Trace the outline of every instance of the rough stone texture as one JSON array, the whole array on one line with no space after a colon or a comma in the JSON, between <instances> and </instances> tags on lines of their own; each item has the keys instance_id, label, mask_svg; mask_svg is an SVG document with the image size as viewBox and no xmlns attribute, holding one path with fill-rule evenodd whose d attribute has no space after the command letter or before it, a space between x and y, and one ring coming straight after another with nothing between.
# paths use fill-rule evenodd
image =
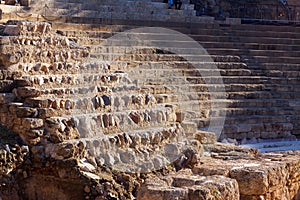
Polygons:
<instances>
[{"instance_id":1,"label":"rough stone texture","mask_svg":"<svg viewBox=\"0 0 300 200\"><path fill-rule=\"evenodd\" d=\"M179 171L176 173L172 173L167 176L161 177L161 179L156 178L149 178L139 191L136 199L144 200L157 199L188 199L192 200L205 199L239 199L239 193L238 186L237 182L233 179L228 178L220 176L199 176L193 175L191 171L185 170L183 171Z\"/></svg>"},{"instance_id":2,"label":"rough stone texture","mask_svg":"<svg viewBox=\"0 0 300 200\"><path fill-rule=\"evenodd\" d=\"M299 134L299 104L297 104L299 79L297 53L297 28L292 27L248 26L225 26L217 24L197 25L195 29L185 25L187 21L195 20L213 22L213 18L192 18L193 12L188 14L189 6L185 6L184 11L168 10L161 6L162 15L151 14L150 20L173 21L181 31L190 33L198 41L204 41L210 52L209 62L199 63L199 71L182 58L167 51L151 48L136 49L131 47L98 46L104 39L134 26L113 26L61 23L53 18L53 28L49 22L10 21L0 27L1 36L0 43L0 122L19 136L25 144L14 141L13 145L1 144L0 155L2 173L0 191L2 199L154 199L299 199L299 152L264 155L259 155L257 150L216 143L216 135L196 129L211 126L210 120L218 122L218 117L228 115L221 138L233 143L251 140L286 138ZM76 13L76 17L67 16L68 20L78 23L99 23L99 15L107 12L97 12L95 17L92 8L88 8L83 5L82 13ZM217 82L219 78L212 76L210 58L214 59L222 76L227 93L225 97L216 92L211 94L220 84L204 84L210 81ZM150 4L135 5L136 1L126 1L130 5L146 10ZM134 161L138 161L138 173L131 173ZM183 23L177 23L176 17L188 16ZM142 23L134 20L137 15L131 15L133 24ZM162 3L149 2L160 7ZM212 96L218 98L216 102L211 101ZM213 103L217 103L216 109L211 109ZM231 23L229 18L221 24ZM290 41L295 42L293 46L288 45ZM113 3L104 0L103 4ZM137 19L145 18L146 13ZM273 34L278 31L278 38ZM14 10L13 6L5 8ZM163 38L167 35L156 35ZM118 62L110 62L112 58Z\"/></svg>"}]
</instances>

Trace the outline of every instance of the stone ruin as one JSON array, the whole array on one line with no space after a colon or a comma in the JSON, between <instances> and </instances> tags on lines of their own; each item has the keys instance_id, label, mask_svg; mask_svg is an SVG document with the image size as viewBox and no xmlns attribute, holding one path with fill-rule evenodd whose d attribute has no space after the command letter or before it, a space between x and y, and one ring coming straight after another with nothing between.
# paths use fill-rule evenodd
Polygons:
<instances>
[{"instance_id":1,"label":"stone ruin","mask_svg":"<svg viewBox=\"0 0 300 200\"><path fill-rule=\"evenodd\" d=\"M96 24L75 24L63 22L42 22L10 20L0 25L1 40L0 61L1 70L0 105L1 143L0 158L1 176L0 198L5 199L99 199L185 199L193 200L204 199L300 199L299 151L260 154L257 149L246 148L217 142L223 140L238 143L271 139L296 139L299 133L299 105L297 99L299 92L299 59L271 38L266 42L275 42L256 47L255 35L267 37L262 32L273 27L264 27L244 38L252 49L262 48L249 53L245 49L237 52L230 43L238 44L245 33L239 30L251 26L233 25L233 31L218 24L198 24L203 30L196 29L187 31L183 22L182 29L174 27L192 36L197 41L209 40L209 34L214 32L221 42L225 33L240 34L235 40L229 37L228 42L202 43L211 55L201 50L200 62L191 51L185 52L183 47L190 47L190 43L172 32L182 46L182 56L174 54L173 48L160 49L148 39L166 40L172 34L147 29L142 32L131 32L126 30L139 26ZM299 46L296 33L298 29L289 27L289 34L275 27L280 37L291 37L294 45L285 44L293 50ZM272 49L278 58L264 55ZM216 76L215 71L222 75L223 82L219 82L220 77ZM225 46L228 50L220 49L217 44ZM222 133L218 134L219 126L223 128ZM121 37L113 37L125 31ZM222 119L227 114L225 125ZM173 41L162 46L169 46Z\"/></svg>"}]
</instances>

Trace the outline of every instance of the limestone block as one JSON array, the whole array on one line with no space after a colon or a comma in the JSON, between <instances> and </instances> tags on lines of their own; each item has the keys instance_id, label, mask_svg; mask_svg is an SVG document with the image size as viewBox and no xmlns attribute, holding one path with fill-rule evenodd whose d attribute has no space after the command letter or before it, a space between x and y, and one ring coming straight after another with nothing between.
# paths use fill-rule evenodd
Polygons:
<instances>
[{"instance_id":1,"label":"limestone block","mask_svg":"<svg viewBox=\"0 0 300 200\"><path fill-rule=\"evenodd\" d=\"M105 102L104 102L103 98L99 97L100 96L96 96L92 99L94 106L95 109L102 108L105 106Z\"/></svg>"},{"instance_id":2,"label":"limestone block","mask_svg":"<svg viewBox=\"0 0 300 200\"><path fill-rule=\"evenodd\" d=\"M32 118L23 118L22 121L22 126L27 129L34 129L42 127L44 124L43 120L42 119Z\"/></svg>"},{"instance_id":3,"label":"limestone block","mask_svg":"<svg viewBox=\"0 0 300 200\"><path fill-rule=\"evenodd\" d=\"M17 87L21 87L32 86L31 82L29 81L31 80L23 79L16 79L14 80Z\"/></svg>"},{"instance_id":4,"label":"limestone block","mask_svg":"<svg viewBox=\"0 0 300 200\"><path fill-rule=\"evenodd\" d=\"M197 131L194 135L195 139L199 141L202 144L212 144L216 143L216 137L215 133L203 131Z\"/></svg>"},{"instance_id":5,"label":"limestone block","mask_svg":"<svg viewBox=\"0 0 300 200\"><path fill-rule=\"evenodd\" d=\"M159 200L165 200L169 199L184 200L189 199L188 193L188 189L171 187L157 186L148 186L150 187L145 188L147 187L141 188L141 189L138 193L137 200L154 200L152 199Z\"/></svg>"},{"instance_id":6,"label":"limestone block","mask_svg":"<svg viewBox=\"0 0 300 200\"><path fill-rule=\"evenodd\" d=\"M68 143L64 144L59 144L55 145L53 150L54 151L50 152L52 158L60 160L67 159L72 157L75 156L76 149L75 145Z\"/></svg>"},{"instance_id":7,"label":"limestone block","mask_svg":"<svg viewBox=\"0 0 300 200\"><path fill-rule=\"evenodd\" d=\"M183 112L176 112L176 122L180 122L180 123L184 121L185 115L185 113Z\"/></svg>"},{"instance_id":8,"label":"limestone block","mask_svg":"<svg viewBox=\"0 0 300 200\"><path fill-rule=\"evenodd\" d=\"M16 113L17 117L23 118L28 117L34 117L32 116L37 115L37 109L29 107L19 107L17 108L16 109Z\"/></svg>"},{"instance_id":9,"label":"limestone block","mask_svg":"<svg viewBox=\"0 0 300 200\"><path fill-rule=\"evenodd\" d=\"M230 176L231 178L236 179L239 185L240 194L247 195L257 195L264 194L268 191L269 187L268 178L268 172L259 168L254 168L246 167L244 168L240 167L236 167L238 168L233 168L230 172Z\"/></svg>"},{"instance_id":10,"label":"limestone block","mask_svg":"<svg viewBox=\"0 0 300 200\"><path fill-rule=\"evenodd\" d=\"M142 115L141 115L137 112L131 112L129 115L129 117L135 122L133 123L140 124L143 120L144 119Z\"/></svg>"},{"instance_id":11,"label":"limestone block","mask_svg":"<svg viewBox=\"0 0 300 200\"><path fill-rule=\"evenodd\" d=\"M37 97L41 95L41 91L40 90L33 87L19 87L17 90L18 95L23 98L33 97Z\"/></svg>"},{"instance_id":12,"label":"limestone block","mask_svg":"<svg viewBox=\"0 0 300 200\"><path fill-rule=\"evenodd\" d=\"M133 152L128 151L124 151L120 149L119 152L120 156L120 160L124 163L131 164L129 163L134 163L135 161L135 156Z\"/></svg>"},{"instance_id":13,"label":"limestone block","mask_svg":"<svg viewBox=\"0 0 300 200\"><path fill-rule=\"evenodd\" d=\"M7 25L7 27L6 25L3 33L6 35L12 36L16 36L20 34L20 31L16 25ZM12 1L15 2L15 0Z\"/></svg>"},{"instance_id":14,"label":"limestone block","mask_svg":"<svg viewBox=\"0 0 300 200\"><path fill-rule=\"evenodd\" d=\"M3 66L7 68L14 64L18 64L16 63L20 62L21 56L22 58L22 53L20 52L15 52L13 53L4 53L0 54L0 61L2 62Z\"/></svg>"},{"instance_id":15,"label":"limestone block","mask_svg":"<svg viewBox=\"0 0 300 200\"><path fill-rule=\"evenodd\" d=\"M187 135L193 135L197 130L197 124L192 122L187 122L185 121L181 123L181 127L182 126L184 130Z\"/></svg>"}]
</instances>

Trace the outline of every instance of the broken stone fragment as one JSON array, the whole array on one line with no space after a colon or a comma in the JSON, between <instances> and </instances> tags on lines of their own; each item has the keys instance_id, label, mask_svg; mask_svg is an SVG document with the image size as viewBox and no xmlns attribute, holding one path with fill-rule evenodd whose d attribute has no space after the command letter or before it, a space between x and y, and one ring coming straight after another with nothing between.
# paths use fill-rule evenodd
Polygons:
<instances>
[{"instance_id":1,"label":"broken stone fragment","mask_svg":"<svg viewBox=\"0 0 300 200\"><path fill-rule=\"evenodd\" d=\"M109 125L109 116L106 114L105 114L103 115L102 116L103 128L107 128Z\"/></svg>"},{"instance_id":2,"label":"broken stone fragment","mask_svg":"<svg viewBox=\"0 0 300 200\"><path fill-rule=\"evenodd\" d=\"M143 121L144 117L143 119L143 115L142 117L138 112L131 112L129 115L129 117L135 122L133 123L139 124Z\"/></svg>"},{"instance_id":3,"label":"broken stone fragment","mask_svg":"<svg viewBox=\"0 0 300 200\"><path fill-rule=\"evenodd\" d=\"M32 86L31 82L29 81L31 80L23 79L16 79L14 80L17 87L21 87Z\"/></svg>"},{"instance_id":4,"label":"broken stone fragment","mask_svg":"<svg viewBox=\"0 0 300 200\"><path fill-rule=\"evenodd\" d=\"M14 64L18 63L20 60L22 56L23 55L19 52L14 52L16 53L8 53L0 55L0 61L4 67L5 66L7 68Z\"/></svg>"},{"instance_id":5,"label":"broken stone fragment","mask_svg":"<svg viewBox=\"0 0 300 200\"><path fill-rule=\"evenodd\" d=\"M72 109L73 107L73 105L71 101L70 100L66 100L65 105L65 109L68 110Z\"/></svg>"},{"instance_id":6,"label":"broken stone fragment","mask_svg":"<svg viewBox=\"0 0 300 200\"><path fill-rule=\"evenodd\" d=\"M16 109L16 113L17 117L23 118L26 117L31 117L37 114L37 110L36 108L24 107L19 107L17 108Z\"/></svg>"},{"instance_id":7,"label":"broken stone fragment","mask_svg":"<svg viewBox=\"0 0 300 200\"><path fill-rule=\"evenodd\" d=\"M40 90L33 87L20 87L17 89L17 93L20 97L24 98L33 97L37 97L41 95L41 91Z\"/></svg>"},{"instance_id":8,"label":"broken stone fragment","mask_svg":"<svg viewBox=\"0 0 300 200\"><path fill-rule=\"evenodd\" d=\"M197 131L194 135L195 139L199 141L202 144L212 144L216 143L216 137L215 133L203 131Z\"/></svg>"},{"instance_id":9,"label":"broken stone fragment","mask_svg":"<svg viewBox=\"0 0 300 200\"><path fill-rule=\"evenodd\" d=\"M22 121L22 126L27 129L29 130L30 129L34 129L42 127L44 124L44 123L42 119L32 118L23 118Z\"/></svg>"},{"instance_id":10,"label":"broken stone fragment","mask_svg":"<svg viewBox=\"0 0 300 200\"><path fill-rule=\"evenodd\" d=\"M50 132L54 132L59 129L60 123L59 121L53 118L49 118L45 120L45 125L46 129Z\"/></svg>"},{"instance_id":11,"label":"broken stone fragment","mask_svg":"<svg viewBox=\"0 0 300 200\"><path fill-rule=\"evenodd\" d=\"M193 135L196 131L197 133L197 124L192 122L185 121L181 123L181 127L182 126L184 130L187 135Z\"/></svg>"},{"instance_id":12,"label":"broken stone fragment","mask_svg":"<svg viewBox=\"0 0 300 200\"><path fill-rule=\"evenodd\" d=\"M144 99L143 95L140 94L136 96L132 96L132 103L140 106L143 105L144 105L145 100Z\"/></svg>"},{"instance_id":13,"label":"broken stone fragment","mask_svg":"<svg viewBox=\"0 0 300 200\"><path fill-rule=\"evenodd\" d=\"M95 109L102 108L105 106L105 102L104 102L103 98L99 97L100 96L95 96L92 101L93 101L94 105L94 107Z\"/></svg>"},{"instance_id":14,"label":"broken stone fragment","mask_svg":"<svg viewBox=\"0 0 300 200\"><path fill-rule=\"evenodd\" d=\"M16 25L6 25L4 31L2 32L6 35L13 36L18 36L20 33L20 31ZM11 2L15 3L15 0L7 0L8 3L11 3ZM14 4L10 4L12 5ZM8 44L7 42L6 44Z\"/></svg>"},{"instance_id":15,"label":"broken stone fragment","mask_svg":"<svg viewBox=\"0 0 300 200\"><path fill-rule=\"evenodd\" d=\"M151 105L156 104L156 100L154 96L152 94L148 93L145 97L145 104L147 105Z\"/></svg>"}]
</instances>

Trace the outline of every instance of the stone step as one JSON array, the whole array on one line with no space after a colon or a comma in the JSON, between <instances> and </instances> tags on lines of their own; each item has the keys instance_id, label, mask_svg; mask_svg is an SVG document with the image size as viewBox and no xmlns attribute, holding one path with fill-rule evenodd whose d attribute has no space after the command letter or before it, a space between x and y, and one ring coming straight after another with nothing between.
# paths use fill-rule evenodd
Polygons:
<instances>
[{"instance_id":1,"label":"stone step","mask_svg":"<svg viewBox=\"0 0 300 200\"><path fill-rule=\"evenodd\" d=\"M267 32L271 31L278 32L288 32L299 33L299 27L292 26L286 25L281 26L267 25L258 26L254 24L243 24L242 26L238 25L232 25L226 29L231 29L239 31L241 30L258 31Z\"/></svg>"},{"instance_id":2,"label":"stone step","mask_svg":"<svg viewBox=\"0 0 300 200\"><path fill-rule=\"evenodd\" d=\"M221 45L226 45L227 48L244 48L256 50L280 50L299 51L299 47L298 45L300 41L295 39L285 38L281 39L269 37L261 37L263 38L255 37L245 37L245 38L236 36L234 40L230 36L207 35L188 35L205 47L208 48L221 47L225 48ZM116 32L103 32L96 35L94 33L88 34L89 33L81 34L86 38L78 39L79 43L84 45L91 44L100 44L103 40L108 38L118 33ZM142 40L156 40L163 44L163 42L171 39L172 41L180 42L180 37L178 41L178 36L174 35L170 36L171 35L166 35L162 33L145 33L136 37ZM77 34L71 33L63 33L71 38L79 36Z\"/></svg>"},{"instance_id":3,"label":"stone step","mask_svg":"<svg viewBox=\"0 0 300 200\"><path fill-rule=\"evenodd\" d=\"M250 50L245 50L238 48L233 49L223 48L208 48L207 51L209 54L216 55L227 55L225 54L234 55L238 55L244 57L250 58L253 56L265 56L272 57L270 56L278 57L297 58L300 53L300 51L291 51L273 50L254 50L248 49Z\"/></svg>"},{"instance_id":4,"label":"stone step","mask_svg":"<svg viewBox=\"0 0 300 200\"><path fill-rule=\"evenodd\" d=\"M300 69L300 64L286 63L280 63L282 62L274 63L270 63L266 62L264 63L260 63L259 65L261 69L262 67L262 69L271 71L272 70L287 71L287 72L290 71L299 71Z\"/></svg>"},{"instance_id":5,"label":"stone step","mask_svg":"<svg viewBox=\"0 0 300 200\"><path fill-rule=\"evenodd\" d=\"M174 13L177 11L194 11L191 13L195 13L194 9L192 5L184 4L182 5L181 10L173 10L167 9L167 5L162 3L144 2L142 3L138 1L131 1L113 2L111 1L103 2L102 1L100 5L99 2L91 3L80 3L59 1L55 1L53 2L47 3L48 8L54 10L58 8L63 9L69 9L70 11L89 10L99 11L106 12L135 12L139 11L150 12L154 12L151 14L166 13Z\"/></svg>"},{"instance_id":6,"label":"stone step","mask_svg":"<svg viewBox=\"0 0 300 200\"><path fill-rule=\"evenodd\" d=\"M295 46L292 41L297 42L299 37L299 33L295 33L293 34L276 32L248 31L242 31L234 33L228 32L220 27L204 27L210 24L199 24L198 27L203 27L200 29L196 29L194 26L191 30L183 27L185 26L171 27L170 28L183 34L185 34L191 37L195 40L201 42L209 41L220 42L234 42L241 45L248 44L247 39L256 39L263 38L258 42L252 43L258 46L262 46L267 45L271 47L274 46L278 46L277 42L282 42L288 45ZM66 29L66 27L60 27L58 23L59 28L56 28L62 33L69 37L77 37L81 36L88 37L93 39L100 38L106 38L120 32L140 27L136 26L122 26L110 25L104 26L105 28L99 28L96 30L94 25L93 27L85 26L88 27L80 31L80 28L75 25L67 25L71 28ZM155 33L152 37L161 35L163 37L165 33ZM266 43L268 39L272 39L270 43ZM145 38L149 33L150 32L145 32ZM281 39L287 40L286 42L279 39ZM77 33L73 30L79 30ZM239 42L240 39L243 42ZM275 40L279 41L274 42Z\"/></svg>"},{"instance_id":7,"label":"stone step","mask_svg":"<svg viewBox=\"0 0 300 200\"><path fill-rule=\"evenodd\" d=\"M249 108L253 110L254 108L258 109L277 108L279 113L280 112L285 109L298 108L295 106L291 106L289 102L289 100L275 99L246 99L242 101L233 99L215 99L211 100L196 100L192 101L177 102L181 109L182 108L186 107L187 108L197 110L205 109L209 109L209 110L213 107L214 109L223 108L241 109L245 109Z\"/></svg>"},{"instance_id":8,"label":"stone step","mask_svg":"<svg viewBox=\"0 0 300 200\"><path fill-rule=\"evenodd\" d=\"M69 111L75 112L75 111L98 112L106 111L111 110L118 111L122 110L139 109L143 109L150 108L157 104L156 97L146 92L137 92L137 89L135 87L131 87L122 86L122 91L118 90L117 92L93 92L89 93L85 91L81 94L74 94L72 95L64 94L60 96L58 95L41 95L40 97L32 98L26 98L25 102L27 106L38 108L51 108L60 110L64 110L65 113L69 113Z\"/></svg>"},{"instance_id":9,"label":"stone step","mask_svg":"<svg viewBox=\"0 0 300 200\"><path fill-rule=\"evenodd\" d=\"M284 63L295 64L299 64L300 62L300 58L298 57L278 57L262 56L252 56L250 62L247 63L250 65L254 65L258 63Z\"/></svg>"},{"instance_id":10,"label":"stone step","mask_svg":"<svg viewBox=\"0 0 300 200\"><path fill-rule=\"evenodd\" d=\"M298 84L299 80L296 78L289 78L289 80L286 80L281 78L277 78L275 77L271 78L255 76L215 76L218 74L212 74L211 76L207 75L203 76L204 77L194 76L177 76L175 75L171 76L172 74L171 73L169 77L167 76L159 76L155 79L155 74L148 75L146 74L140 73L140 71L136 72L129 72L130 76L131 74L132 80L137 80L138 75L140 75L139 80L140 81L145 84L149 84L150 85L154 83L154 82L158 84L165 84L169 82L167 81L171 81L176 84L177 83L188 84L217 84L215 85L222 84L256 84L254 85L261 84L267 84L269 80L272 81L272 84Z\"/></svg>"},{"instance_id":11,"label":"stone step","mask_svg":"<svg viewBox=\"0 0 300 200\"><path fill-rule=\"evenodd\" d=\"M254 43L230 42L230 40L218 36L213 37L208 35L203 35L203 39L199 40L196 40L202 47L208 50L216 48L233 49L246 49L258 51L291 51L299 51L300 49L298 45L283 44L268 44ZM70 38L70 39L75 40L79 44L84 46L91 45L101 45L102 42L107 38L111 37L113 35L109 33L103 33L101 38L101 36L97 37L99 38L94 38L86 37L82 36L81 38L71 37ZM151 38L153 37L152 35ZM174 42L175 43L178 41Z\"/></svg>"},{"instance_id":12,"label":"stone step","mask_svg":"<svg viewBox=\"0 0 300 200\"><path fill-rule=\"evenodd\" d=\"M187 34L191 34L206 33L211 30L214 32L209 32L210 35L214 35L216 34L223 35L230 34L234 36L237 34L248 36L264 36L268 37L272 36L281 37L285 38L286 36L291 37L299 38L299 32L297 27L289 26L283 26L261 25L259 26L246 24L230 25L224 26L223 24L215 23L201 23L197 24L195 20L195 24L190 25L183 22L169 23L157 23L156 26L167 27L172 27L181 32ZM71 26L77 30L76 24L72 24L68 26ZM205 19L207 17L196 17ZM85 31L90 29L84 28ZM84 25L88 27L90 25ZM235 30L236 34L234 34L233 34ZM118 23L121 24L123 23ZM192 25L192 30L191 28Z\"/></svg>"},{"instance_id":13,"label":"stone step","mask_svg":"<svg viewBox=\"0 0 300 200\"><path fill-rule=\"evenodd\" d=\"M115 112L91 113L73 113L59 117L55 117L47 118L45 122L45 128L48 132L53 133L57 131L61 131L63 132L66 127L64 122L71 121L74 126L78 131L80 135L80 138L91 138L99 136L112 135L118 134L126 132L141 131L148 129L154 129L166 127L176 123L176 115L174 111L169 107L162 106L158 106L154 109L130 110Z\"/></svg>"},{"instance_id":14,"label":"stone step","mask_svg":"<svg viewBox=\"0 0 300 200\"><path fill-rule=\"evenodd\" d=\"M241 145L242 147L251 148L255 148L259 150L259 152L263 153L270 152L287 151L291 151L300 150L300 141L299 141L295 140L297 141L275 141L263 142L252 144L245 144Z\"/></svg>"},{"instance_id":15,"label":"stone step","mask_svg":"<svg viewBox=\"0 0 300 200\"><path fill-rule=\"evenodd\" d=\"M265 108L259 107L261 108L253 107L247 107L243 108L225 108L221 110L211 110L210 113L211 116L225 116L230 117L249 116L260 116L273 115L275 116L280 115L284 116L285 115L291 115L295 114L295 111L292 109L286 109L278 110L278 108L277 107L269 108ZM200 117L196 117L194 118L198 118Z\"/></svg>"},{"instance_id":16,"label":"stone step","mask_svg":"<svg viewBox=\"0 0 300 200\"><path fill-rule=\"evenodd\" d=\"M282 84L274 85L276 84L272 84L265 87L267 88L273 92L276 93L274 92L278 93L293 92L300 92L300 84L288 84L284 85L286 84Z\"/></svg>"},{"instance_id":17,"label":"stone step","mask_svg":"<svg viewBox=\"0 0 300 200\"><path fill-rule=\"evenodd\" d=\"M89 18L87 17L96 18L107 18L111 16L116 19L144 19L141 17L151 17L153 21L153 19L160 19L157 17L161 17L165 19L176 19L175 16L178 15L181 19L185 19L186 17L195 16L195 11L189 8L190 7L183 6L184 9L179 10L175 10L164 8L158 8L152 5L145 5L145 7L136 7L128 5L129 6L113 5L101 5L97 4L94 9L93 5L83 6L78 6L78 4L68 4L62 6L54 7L50 7L48 12L46 12L46 17L54 17L56 13L59 16L67 16ZM127 18L132 17L134 18ZM44 13L39 13L42 14Z\"/></svg>"},{"instance_id":18,"label":"stone step","mask_svg":"<svg viewBox=\"0 0 300 200\"><path fill-rule=\"evenodd\" d=\"M269 32L263 31L265 32L259 31L249 31L245 28L244 32L240 31L234 34L230 32L226 32L219 27L207 28L204 27L198 30L190 29L178 28L174 27L173 29L188 35L197 41L202 42L208 41L223 42L233 42L241 46L249 44L247 43L254 44L257 46L262 46L267 45L265 46L273 47L274 45L279 46L279 44L285 44L289 46L293 46L298 48L294 45L299 44L299 34L295 35L289 35L289 33L272 32L268 31ZM111 33L113 32L109 31L109 27L105 30ZM86 33L85 36L89 37L90 35ZM111 29L115 27L116 26L111 26ZM125 29L129 29L128 25ZM130 28L138 28L133 26ZM89 31L85 29L85 33ZM199 27L204 26L202 25L198 25ZM121 31L120 26L118 31ZM74 33L70 35L74 35ZM244 25L239 25L242 26Z\"/></svg>"},{"instance_id":19,"label":"stone step","mask_svg":"<svg viewBox=\"0 0 300 200\"><path fill-rule=\"evenodd\" d=\"M242 101L231 99L233 100L229 100L227 107L231 107L235 108L242 107L255 107L259 108L264 107L262 108L271 107L278 107L279 109L283 109L283 107L289 107L289 101L287 100L278 99L272 98L274 99L266 99L268 100L262 99L245 99Z\"/></svg>"},{"instance_id":20,"label":"stone step","mask_svg":"<svg viewBox=\"0 0 300 200\"><path fill-rule=\"evenodd\" d=\"M42 75L38 75L24 76L23 75L22 80L26 81L28 85L34 86L38 88L45 89L55 90L63 88L68 88L70 84L75 84L77 89L77 91L80 86L90 86L94 85L94 87L99 86L104 86L102 87L119 85L120 81L126 76L126 73L103 73L95 74L91 73L95 70L90 70L92 71L88 73L66 74L62 74ZM78 93L74 91L70 93L73 94ZM43 93L49 94L51 94L50 93L46 91Z\"/></svg>"},{"instance_id":21,"label":"stone step","mask_svg":"<svg viewBox=\"0 0 300 200\"><path fill-rule=\"evenodd\" d=\"M162 55L136 54L128 55L130 54L112 54L114 55L108 54L103 54L103 53L98 55L96 54L91 54L92 58L96 58L100 60L101 61L105 61L105 60L110 62L114 61L114 60L131 62L136 61L183 61L187 60L190 62L213 62L211 61L220 62L240 62L240 57L238 56L224 56L212 55L208 56L202 55L198 56L192 55L181 55L185 57L184 58L180 57L179 56L170 54L171 55L165 55L167 54Z\"/></svg>"},{"instance_id":22,"label":"stone step","mask_svg":"<svg viewBox=\"0 0 300 200\"><path fill-rule=\"evenodd\" d=\"M171 163L180 157L181 152L187 148L188 142L184 131L179 124L173 124L164 128L159 127L127 132L111 135L96 135L90 138L83 138L75 140L70 140L60 144L51 145L47 146L53 150L50 155L51 157L56 158L60 156L66 159L60 150L63 149L71 151L74 146L80 146L87 151L89 155L107 166L117 170L127 171L130 166L130 171L133 170L141 172L148 172L152 170L159 169ZM81 155L74 155L79 157Z\"/></svg>"},{"instance_id":23,"label":"stone step","mask_svg":"<svg viewBox=\"0 0 300 200\"><path fill-rule=\"evenodd\" d=\"M278 116L270 115L254 115L250 116L243 116L233 117L235 116L227 117L225 119L225 124L233 126L231 125L247 124L251 127L252 124L260 124L261 130L265 130L265 126L267 126L263 124L273 124L290 123L290 119L291 119L293 115L276 115ZM219 120L224 118L216 117L212 117L209 119L196 119L192 120L199 123L198 124L198 127L206 127L209 125L210 121L214 121L214 123L221 121ZM232 133L234 133L232 126L231 128ZM269 126L269 128L271 132L271 128ZM288 128L292 129L292 126ZM246 131L244 130L244 132L248 132ZM199 125L203 125L201 126L199 126ZM230 131L230 129L227 130Z\"/></svg>"},{"instance_id":24,"label":"stone step","mask_svg":"<svg viewBox=\"0 0 300 200\"><path fill-rule=\"evenodd\" d=\"M141 7L140 9L132 9L128 7L128 12L121 6L113 6L106 12L102 12L108 9L103 5L103 11L93 10L75 10L73 11L68 9L58 8L52 9L47 7L46 13L42 6L40 13L37 10L34 14L43 14L46 19L54 19L58 20L64 17L72 18L75 20L80 20L81 22L90 23L94 21L89 19L107 19L128 20L136 20L159 21L180 21L178 22L191 21L191 16L195 16L195 10L170 10L166 9L161 13L154 14L152 12L148 12L149 9L145 11L145 8ZM115 8L117 11L119 12L115 12ZM26 14L29 14L27 10Z\"/></svg>"},{"instance_id":25,"label":"stone step","mask_svg":"<svg viewBox=\"0 0 300 200\"><path fill-rule=\"evenodd\" d=\"M169 23L169 29L170 28L190 36L196 40L203 41L203 42L207 41L224 42L224 41L239 42L235 39L245 39L239 44L243 45L248 37L253 39L262 37L263 39L256 43L256 45L264 44L272 46L278 42L283 42L287 45L291 45L293 44L290 39L294 38L296 42L299 37L299 32L285 32L271 31L277 27L273 26L269 27L269 31L259 31L250 30L246 27L234 32L232 29L232 25L229 30L218 25L220 24L208 24L210 23L202 24L197 24L197 26L192 27L186 27L186 24L182 24L178 21L177 26L170 26L173 25ZM101 31L105 31L110 33L116 31L123 31L135 28L138 28L138 26L130 25L123 26L109 25L105 26L103 25L100 27L85 25L80 25L81 27L78 27L79 25L73 24L66 24L66 26L60 26L58 22L56 25L61 30L66 30L70 31L75 30L83 30L80 32ZM265 40L269 38L273 38L271 42L267 44ZM162 25L157 25L163 27L168 27L168 24ZM241 27L248 26L246 25L238 25ZM87 34L84 36L92 36ZM254 28L260 28L260 26ZM279 40L283 38L285 40ZM207 37L207 40L204 38ZM105 27L105 29L102 28Z\"/></svg>"},{"instance_id":26,"label":"stone step","mask_svg":"<svg viewBox=\"0 0 300 200\"><path fill-rule=\"evenodd\" d=\"M299 55L299 51L275 50L262 50L252 49L254 50L249 49L246 51L242 48L236 47L232 48L218 47L205 48L207 52L212 55L247 55L248 57L253 56L266 56L287 57L296 57ZM143 47L143 45L138 45L138 43L131 41L127 42L121 41L111 41L112 46L101 46L101 44L97 45L92 45L91 51L94 53L120 53L129 54L132 52L141 53L156 53L159 51L154 48ZM166 49L170 52L179 52L183 54L195 54L199 55L203 54L207 54L205 51L199 48L191 48L192 44L189 42L182 41L178 41L156 40L158 41L150 40L152 41L144 40L141 42L145 44L149 41L151 45L157 46L163 48L160 50ZM126 45L130 45L130 47L126 46L118 46L123 44Z\"/></svg>"}]
</instances>

